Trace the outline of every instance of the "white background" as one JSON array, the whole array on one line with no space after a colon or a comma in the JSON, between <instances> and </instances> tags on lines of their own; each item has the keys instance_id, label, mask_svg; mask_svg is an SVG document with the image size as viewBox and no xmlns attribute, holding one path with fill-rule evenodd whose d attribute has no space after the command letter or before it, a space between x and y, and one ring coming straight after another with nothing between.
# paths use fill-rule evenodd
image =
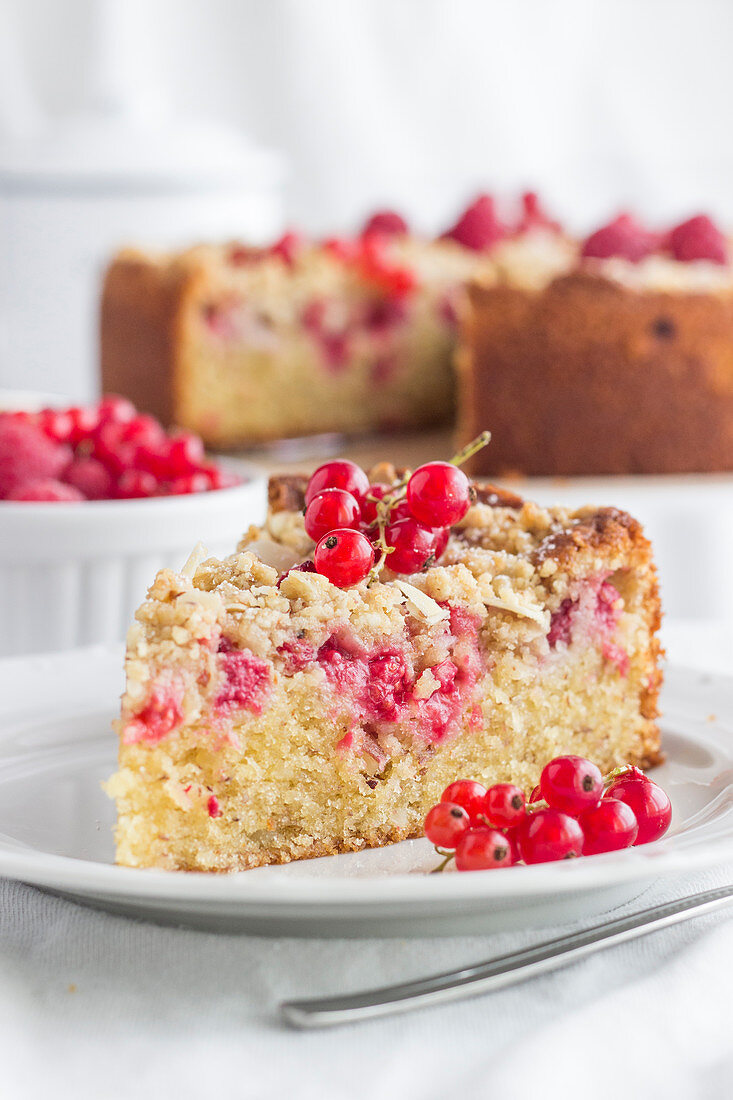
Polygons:
<instances>
[{"instance_id":1,"label":"white background","mask_svg":"<svg viewBox=\"0 0 733 1100\"><path fill-rule=\"evenodd\" d=\"M178 111L231 121L264 142L283 148L290 157L289 217L316 230L350 223L376 202L395 202L426 227L441 226L464 198L480 186L506 191L529 185L540 188L564 216L583 226L628 203L656 219L706 208L733 223L733 147L731 141L733 5L725 0L318 0L126 0L131 29L123 48L136 75L139 106L151 112L165 100ZM0 8L16 25L43 110L57 117L86 104L93 0L5 0Z\"/></svg>"}]
</instances>

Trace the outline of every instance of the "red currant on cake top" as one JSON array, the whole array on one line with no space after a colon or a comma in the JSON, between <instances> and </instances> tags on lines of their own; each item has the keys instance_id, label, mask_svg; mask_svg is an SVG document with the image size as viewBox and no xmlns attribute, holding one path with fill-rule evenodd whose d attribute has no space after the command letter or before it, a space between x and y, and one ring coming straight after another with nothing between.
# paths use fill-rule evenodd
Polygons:
<instances>
[{"instance_id":1,"label":"red currant on cake top","mask_svg":"<svg viewBox=\"0 0 733 1100\"><path fill-rule=\"evenodd\" d=\"M603 793L603 776L597 766L584 758L572 755L558 756L548 763L543 770L540 781L542 796L549 806L569 814L577 814L597 804Z\"/></svg>"},{"instance_id":2,"label":"red currant on cake top","mask_svg":"<svg viewBox=\"0 0 733 1100\"><path fill-rule=\"evenodd\" d=\"M425 835L429 841L437 847L448 849L454 849L459 839L470 828L470 819L465 809L456 803L442 802L432 807L425 819L424 829Z\"/></svg>"},{"instance_id":3,"label":"red currant on cake top","mask_svg":"<svg viewBox=\"0 0 733 1100\"><path fill-rule=\"evenodd\" d=\"M519 788L509 783L499 783L488 788L484 803L484 814L489 824L496 828L512 828L520 824L526 815L525 804L525 793Z\"/></svg>"},{"instance_id":4,"label":"red currant on cake top","mask_svg":"<svg viewBox=\"0 0 733 1100\"><path fill-rule=\"evenodd\" d=\"M619 800L627 804L633 812L638 823L638 833L635 841L637 845L651 842L660 838L667 830L671 821L672 809L669 797L661 787L646 777L624 776L611 783L604 796L604 800Z\"/></svg>"},{"instance_id":5,"label":"red currant on cake top","mask_svg":"<svg viewBox=\"0 0 733 1100\"><path fill-rule=\"evenodd\" d=\"M670 250L675 259L687 262L701 260L723 265L729 262L725 237L707 215L699 215L680 224L670 231L668 241Z\"/></svg>"},{"instance_id":6,"label":"red currant on cake top","mask_svg":"<svg viewBox=\"0 0 733 1100\"><path fill-rule=\"evenodd\" d=\"M443 533L439 530L425 526L413 519L408 517L389 524L386 529L385 534L387 545L393 548L387 559L387 566L394 572L407 575L420 572L434 564L438 557L438 549L442 542Z\"/></svg>"},{"instance_id":7,"label":"red currant on cake top","mask_svg":"<svg viewBox=\"0 0 733 1100\"><path fill-rule=\"evenodd\" d=\"M518 828L517 837L522 857L526 864L542 863L581 856L583 849L583 830L575 818L554 808L539 810L527 816L524 822Z\"/></svg>"},{"instance_id":8,"label":"red currant on cake top","mask_svg":"<svg viewBox=\"0 0 733 1100\"><path fill-rule=\"evenodd\" d=\"M362 533L353 529L342 528L332 531L321 539L317 545L314 556L314 563L317 572L325 576L335 585L342 588L356 584L365 579L369 573L374 563L374 550L368 538Z\"/></svg>"},{"instance_id":9,"label":"red currant on cake top","mask_svg":"<svg viewBox=\"0 0 733 1100\"><path fill-rule=\"evenodd\" d=\"M362 503L361 508L362 519L365 525L370 525L377 522L377 505L389 491L390 487L383 483L375 483L369 485L367 493Z\"/></svg>"},{"instance_id":10,"label":"red currant on cake top","mask_svg":"<svg viewBox=\"0 0 733 1100\"><path fill-rule=\"evenodd\" d=\"M425 464L416 469L407 483L407 501L412 516L421 523L431 527L450 527L457 523L464 517L470 506L470 482L463 471L451 463L438 461Z\"/></svg>"},{"instance_id":11,"label":"red currant on cake top","mask_svg":"<svg viewBox=\"0 0 733 1100\"><path fill-rule=\"evenodd\" d=\"M584 242L581 253L583 257L604 259L612 257L620 257L636 263L652 253L658 245L658 237L644 228L629 213L624 213L592 234Z\"/></svg>"},{"instance_id":12,"label":"red currant on cake top","mask_svg":"<svg viewBox=\"0 0 733 1100\"><path fill-rule=\"evenodd\" d=\"M369 479L363 470L356 464L348 460L333 460L322 465L315 470L310 479L305 494L305 500L306 506L321 491L331 488L338 488L350 493L360 504L369 489Z\"/></svg>"},{"instance_id":13,"label":"red currant on cake top","mask_svg":"<svg viewBox=\"0 0 733 1100\"><path fill-rule=\"evenodd\" d=\"M361 234L379 233L386 236L405 236L409 231L406 221L399 213L391 210L382 210L374 213L367 221Z\"/></svg>"},{"instance_id":14,"label":"red currant on cake top","mask_svg":"<svg viewBox=\"0 0 733 1100\"><path fill-rule=\"evenodd\" d=\"M466 248L476 251L485 251L507 236L507 228L499 219L496 213L494 200L491 196L484 194L477 197L464 212L453 227L444 233L442 238L454 240Z\"/></svg>"},{"instance_id":15,"label":"red currant on cake top","mask_svg":"<svg viewBox=\"0 0 733 1100\"><path fill-rule=\"evenodd\" d=\"M630 806L617 798L603 798L597 806L585 811L577 819L583 831L584 837L583 855L590 855L622 849L634 845L638 832L638 824L634 813Z\"/></svg>"},{"instance_id":16,"label":"red currant on cake top","mask_svg":"<svg viewBox=\"0 0 733 1100\"><path fill-rule=\"evenodd\" d=\"M467 812L472 823L478 823L484 811L485 800L487 791L483 785L477 782L469 780L457 780L449 785L443 792L441 796L441 803L454 803L460 806Z\"/></svg>"},{"instance_id":17,"label":"red currant on cake top","mask_svg":"<svg viewBox=\"0 0 733 1100\"><path fill-rule=\"evenodd\" d=\"M506 836L498 830L487 828L470 829L458 841L455 852L456 870L463 871L493 869L511 866L514 861L513 848Z\"/></svg>"},{"instance_id":18,"label":"red currant on cake top","mask_svg":"<svg viewBox=\"0 0 733 1100\"><path fill-rule=\"evenodd\" d=\"M315 543L336 528L349 528L357 526L361 515L359 504L351 494L341 489L334 488L324 490L312 498L306 509L304 522L306 533Z\"/></svg>"}]
</instances>

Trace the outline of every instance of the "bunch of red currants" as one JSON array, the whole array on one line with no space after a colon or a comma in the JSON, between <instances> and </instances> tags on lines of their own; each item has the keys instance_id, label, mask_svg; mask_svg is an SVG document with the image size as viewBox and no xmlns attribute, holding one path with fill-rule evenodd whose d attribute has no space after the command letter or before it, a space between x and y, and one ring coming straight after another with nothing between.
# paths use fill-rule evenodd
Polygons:
<instances>
[{"instance_id":1,"label":"bunch of red currants","mask_svg":"<svg viewBox=\"0 0 733 1100\"><path fill-rule=\"evenodd\" d=\"M454 857L457 871L503 868L521 862L533 864L609 852L658 840L669 827L672 811L669 796L637 767L627 766L613 770L605 779L596 764L579 756L567 755L555 757L544 769L527 805L524 791L509 783L499 783L487 789L475 781L459 780L446 787L440 802L429 811L425 821L424 833L445 858L441 868Z\"/></svg>"},{"instance_id":2,"label":"bunch of red currants","mask_svg":"<svg viewBox=\"0 0 733 1100\"><path fill-rule=\"evenodd\" d=\"M311 477L306 491L305 530L315 544L314 568L338 587L347 587L358 583L384 564L394 573L410 575L426 569L440 558L447 545L450 527L464 517L471 503L471 482L455 463L431 462L421 466L409 476L391 485L370 482L365 472L353 462L339 459L320 466Z\"/></svg>"},{"instance_id":3,"label":"bunch of red currants","mask_svg":"<svg viewBox=\"0 0 733 1100\"><path fill-rule=\"evenodd\" d=\"M137 411L132 403L119 395L107 395L95 404L60 408L47 408L37 412L0 412L0 499L31 502L70 502L88 500L129 499L190 494L231 487L242 480L206 458L202 440L192 432L179 431L169 434L157 419Z\"/></svg>"}]
</instances>

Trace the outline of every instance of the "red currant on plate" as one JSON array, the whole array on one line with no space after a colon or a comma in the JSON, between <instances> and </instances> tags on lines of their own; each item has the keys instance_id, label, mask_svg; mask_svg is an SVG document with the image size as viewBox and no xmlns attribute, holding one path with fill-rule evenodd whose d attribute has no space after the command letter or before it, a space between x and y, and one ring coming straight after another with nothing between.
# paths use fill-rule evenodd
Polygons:
<instances>
[{"instance_id":1,"label":"red currant on plate","mask_svg":"<svg viewBox=\"0 0 733 1100\"><path fill-rule=\"evenodd\" d=\"M480 817L484 812L484 805L487 792L485 787L478 782L467 780L459 780L450 784L443 792L441 796L441 803L455 803L462 807L468 814L472 824L480 821Z\"/></svg>"},{"instance_id":2,"label":"red currant on plate","mask_svg":"<svg viewBox=\"0 0 733 1100\"><path fill-rule=\"evenodd\" d=\"M441 531L426 527L412 518L403 518L389 524L385 532L386 543L394 550L387 556L387 565L393 572L407 575L420 572L436 562L442 535Z\"/></svg>"},{"instance_id":3,"label":"red currant on plate","mask_svg":"<svg viewBox=\"0 0 733 1100\"><path fill-rule=\"evenodd\" d=\"M484 815L491 826L502 829L516 827L526 816L524 792L519 788L509 783L500 783L489 787L484 803Z\"/></svg>"},{"instance_id":4,"label":"red currant on plate","mask_svg":"<svg viewBox=\"0 0 733 1100\"><path fill-rule=\"evenodd\" d=\"M464 833L458 841L455 853L456 870L461 871L492 869L511 866L513 862L513 851L512 846L506 836L498 830L487 828L476 828Z\"/></svg>"},{"instance_id":5,"label":"red currant on plate","mask_svg":"<svg viewBox=\"0 0 733 1100\"><path fill-rule=\"evenodd\" d=\"M567 755L557 757L549 762L542 771L540 782L542 796L550 806L565 813L576 815L598 803L603 793L603 777L598 767L591 762L579 756Z\"/></svg>"},{"instance_id":6,"label":"red currant on plate","mask_svg":"<svg viewBox=\"0 0 733 1100\"><path fill-rule=\"evenodd\" d=\"M325 576L335 585L342 588L356 584L365 579L374 563L374 550L368 538L361 532L348 528L341 528L332 531L321 539L317 544L314 556L316 571Z\"/></svg>"},{"instance_id":7,"label":"red currant on plate","mask_svg":"<svg viewBox=\"0 0 733 1100\"><path fill-rule=\"evenodd\" d=\"M590 855L622 849L634 845L638 831L638 824L634 813L630 806L617 798L603 798L597 806L583 812L578 819L584 835L583 855Z\"/></svg>"},{"instance_id":8,"label":"red currant on plate","mask_svg":"<svg viewBox=\"0 0 733 1100\"><path fill-rule=\"evenodd\" d=\"M582 855L584 838L582 828L575 818L554 808L539 810L527 816L523 824L519 827L517 837L522 857L527 864L541 863L576 857Z\"/></svg>"},{"instance_id":9,"label":"red currant on plate","mask_svg":"<svg viewBox=\"0 0 733 1100\"><path fill-rule=\"evenodd\" d=\"M449 527L460 521L465 515L470 505L470 483L465 473L455 465L445 462L430 462L418 468L411 476L407 485L407 500L412 516L421 523L429 527Z\"/></svg>"},{"instance_id":10,"label":"red currant on plate","mask_svg":"<svg viewBox=\"0 0 733 1100\"><path fill-rule=\"evenodd\" d=\"M437 847L448 849L454 849L459 839L470 826L470 819L464 808L454 803L441 802L431 808L425 819L424 831L427 839Z\"/></svg>"},{"instance_id":11,"label":"red currant on plate","mask_svg":"<svg viewBox=\"0 0 733 1100\"><path fill-rule=\"evenodd\" d=\"M317 542L334 529L356 527L361 515L359 504L353 496L343 489L326 489L314 496L306 507L305 518L305 529L310 538Z\"/></svg>"},{"instance_id":12,"label":"red currant on plate","mask_svg":"<svg viewBox=\"0 0 733 1100\"><path fill-rule=\"evenodd\" d=\"M630 807L638 821L638 833L635 841L636 845L648 843L658 839L667 831L671 820L672 810L670 799L664 790L654 782L645 777L630 777L623 776L608 787L603 800L620 800Z\"/></svg>"},{"instance_id":13,"label":"red currant on plate","mask_svg":"<svg viewBox=\"0 0 733 1100\"><path fill-rule=\"evenodd\" d=\"M315 495L328 488L339 488L351 493L360 504L369 489L369 480L363 470L356 464L348 460L335 460L322 465L315 470L309 481L305 496L305 502L307 506Z\"/></svg>"}]
</instances>

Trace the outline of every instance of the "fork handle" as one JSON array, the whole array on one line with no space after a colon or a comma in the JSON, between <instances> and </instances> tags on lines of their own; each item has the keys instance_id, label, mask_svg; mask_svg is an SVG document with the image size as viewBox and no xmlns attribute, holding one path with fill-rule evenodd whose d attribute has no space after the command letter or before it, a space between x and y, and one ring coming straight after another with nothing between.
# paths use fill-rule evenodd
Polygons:
<instances>
[{"instance_id":1,"label":"fork handle","mask_svg":"<svg viewBox=\"0 0 733 1100\"><path fill-rule=\"evenodd\" d=\"M335 1026L408 1011L414 1008L446 1003L507 987L578 960L596 952L722 908L733 901L733 886L726 886L648 908L630 916L619 918L464 968L394 985L339 996L287 1001L280 1004L280 1013L286 1023L300 1029Z\"/></svg>"}]
</instances>

